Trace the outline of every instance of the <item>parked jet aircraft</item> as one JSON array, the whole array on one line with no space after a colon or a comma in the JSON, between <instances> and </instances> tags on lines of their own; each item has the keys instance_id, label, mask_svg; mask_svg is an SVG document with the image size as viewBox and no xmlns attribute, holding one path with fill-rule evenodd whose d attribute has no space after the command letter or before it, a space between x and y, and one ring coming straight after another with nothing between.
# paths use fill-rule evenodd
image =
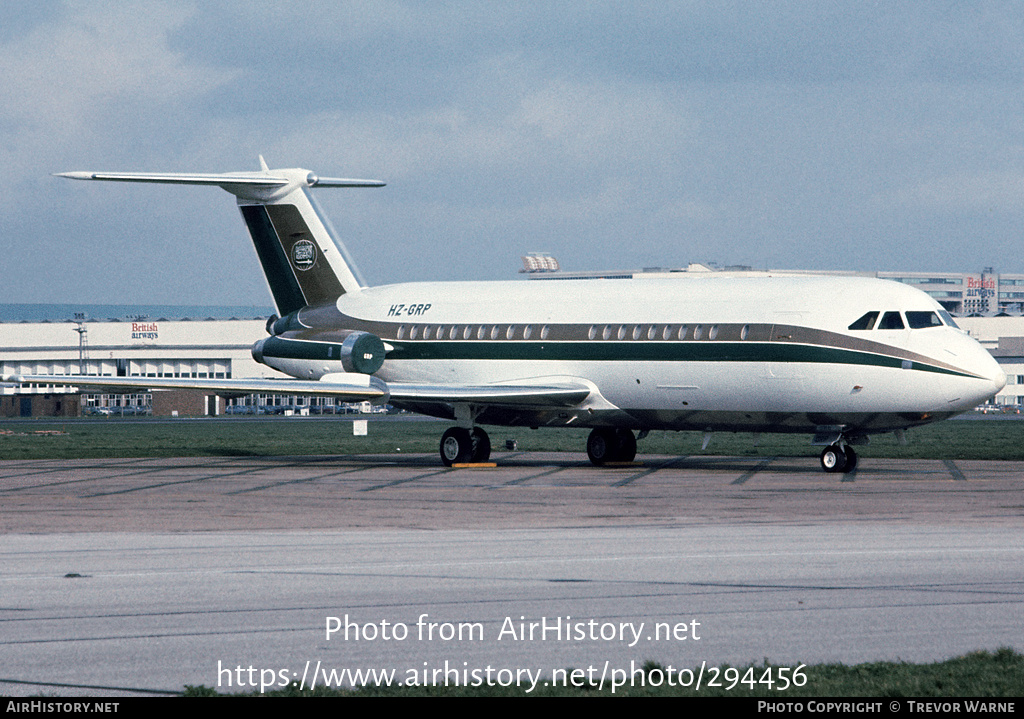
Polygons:
<instances>
[{"instance_id":1,"label":"parked jet aircraft","mask_svg":"<svg viewBox=\"0 0 1024 719\"><path fill-rule=\"evenodd\" d=\"M216 185L236 196L279 313L267 322L268 337L254 343L253 358L296 379L292 380L216 380L161 378L65 377L67 385L199 389L224 393L273 392L328 395L383 403L455 421L439 441L443 464L487 461L491 442L480 425L590 427L586 450L594 465L634 459L639 438L654 430L734 431L808 433L822 446L821 465L826 472L850 472L858 462L853 446L874 433L893 432L956 415L994 396L1007 377L986 350L957 328L952 318L931 297L907 285L868 278L712 273L671 278L485 282L424 282L368 287L309 191L315 187L379 187L382 182L324 178L302 169L270 170L261 159L260 172L189 174L74 172L60 176L83 180ZM23 378L23 382L55 382L53 376Z\"/></svg>"}]
</instances>

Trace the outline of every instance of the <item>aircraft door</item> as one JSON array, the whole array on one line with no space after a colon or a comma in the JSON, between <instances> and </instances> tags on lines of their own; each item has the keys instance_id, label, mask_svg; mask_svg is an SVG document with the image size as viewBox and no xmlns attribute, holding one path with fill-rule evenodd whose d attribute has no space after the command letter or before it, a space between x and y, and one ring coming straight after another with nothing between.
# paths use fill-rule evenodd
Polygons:
<instances>
[{"instance_id":1,"label":"aircraft door","mask_svg":"<svg viewBox=\"0 0 1024 719\"><path fill-rule=\"evenodd\" d=\"M805 312L777 312L774 317L775 321L771 329L769 358L767 364L767 376L773 380L780 381L784 387L796 390L802 389L805 376L805 363L800 362L794 341L797 328L805 326Z\"/></svg>"}]
</instances>

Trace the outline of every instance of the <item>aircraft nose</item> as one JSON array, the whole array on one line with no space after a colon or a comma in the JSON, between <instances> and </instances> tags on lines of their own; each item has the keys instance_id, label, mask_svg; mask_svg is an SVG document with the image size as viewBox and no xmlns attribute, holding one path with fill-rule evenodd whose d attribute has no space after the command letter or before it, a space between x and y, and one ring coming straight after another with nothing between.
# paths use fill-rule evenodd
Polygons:
<instances>
[{"instance_id":1,"label":"aircraft nose","mask_svg":"<svg viewBox=\"0 0 1024 719\"><path fill-rule=\"evenodd\" d=\"M976 340L965 334L960 334L958 339L949 343L946 350L957 359L959 367L975 379L966 386L962 385L956 392L957 398L947 397L951 401L955 401L967 408L973 407L991 400L1007 384L1007 377L1004 370L990 352Z\"/></svg>"},{"instance_id":2,"label":"aircraft nose","mask_svg":"<svg viewBox=\"0 0 1024 719\"><path fill-rule=\"evenodd\" d=\"M997 393L1005 387L1007 382L1007 375L997 363L997 373L992 378L995 393Z\"/></svg>"},{"instance_id":3,"label":"aircraft nose","mask_svg":"<svg viewBox=\"0 0 1024 719\"><path fill-rule=\"evenodd\" d=\"M984 401L992 397L1004 388L1007 382L1007 376L1005 372L994 357L986 350L979 346L979 357L976 364L978 369L978 374L985 378L989 382L985 391L987 395L982 401Z\"/></svg>"},{"instance_id":4,"label":"aircraft nose","mask_svg":"<svg viewBox=\"0 0 1024 719\"><path fill-rule=\"evenodd\" d=\"M997 392L1001 389L1007 386L1007 373L1003 371L1001 367L999 369L999 374L995 376L992 380L995 384L995 391Z\"/></svg>"}]
</instances>

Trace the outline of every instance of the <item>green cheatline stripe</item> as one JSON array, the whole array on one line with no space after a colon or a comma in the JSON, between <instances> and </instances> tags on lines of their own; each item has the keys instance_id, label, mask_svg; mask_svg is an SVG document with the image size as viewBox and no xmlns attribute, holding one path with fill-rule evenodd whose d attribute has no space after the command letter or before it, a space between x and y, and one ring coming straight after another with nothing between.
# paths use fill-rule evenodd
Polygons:
<instances>
[{"instance_id":1,"label":"green cheatline stripe","mask_svg":"<svg viewBox=\"0 0 1024 719\"><path fill-rule=\"evenodd\" d=\"M791 343L666 342L517 342L511 341L475 342L455 341L402 343L391 341L395 348L387 353L387 361L418 360L539 360L562 361L664 361L809 363L863 365L893 368L902 368L902 358L844 349ZM289 340L272 336L264 342L263 356L316 360L339 359L338 344ZM974 377L967 373L913 361L909 369L966 377Z\"/></svg>"}]
</instances>

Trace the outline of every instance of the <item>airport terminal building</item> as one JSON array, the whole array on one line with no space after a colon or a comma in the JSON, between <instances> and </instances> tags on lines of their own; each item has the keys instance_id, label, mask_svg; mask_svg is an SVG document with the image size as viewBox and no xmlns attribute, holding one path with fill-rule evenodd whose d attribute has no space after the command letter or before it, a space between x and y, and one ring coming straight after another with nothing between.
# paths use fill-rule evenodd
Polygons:
<instances>
[{"instance_id":1,"label":"airport terminal building","mask_svg":"<svg viewBox=\"0 0 1024 719\"><path fill-rule=\"evenodd\" d=\"M31 374L83 374L113 376L220 378L287 377L252 359L252 344L266 335L266 317L215 319L130 317L90 321L83 312L76 319L32 321L7 319L0 322L0 376ZM1000 275L987 268L979 273L827 273L832 274L866 274L913 285L928 293L954 315L959 326L982 343L1001 364L1009 380L992 404L1002 408L1024 408L1024 275ZM82 394L56 386L24 386L0 384L0 417L69 417L84 414L147 414L193 416L259 412L338 413L347 410L332 399L295 396L260 395L226 398L189 391L174 391L133 394ZM573 278L678 276L678 272L750 271L744 267L713 268L693 265L679 270L652 269L610 273L541 272L530 277L538 281ZM825 274L773 269L772 274Z\"/></svg>"},{"instance_id":2,"label":"airport terminal building","mask_svg":"<svg viewBox=\"0 0 1024 719\"><path fill-rule=\"evenodd\" d=\"M0 322L0 376L31 374L85 374L109 376L181 377L208 378L287 377L251 359L251 347L256 340L266 336L265 319L157 319L88 321ZM81 414L150 414L190 416L216 415L231 412L284 411L283 407L304 413L310 409L334 411L334 402L317 398L255 395L229 399L188 391L172 391L137 394L79 394L60 386L0 386L0 416L77 416Z\"/></svg>"}]
</instances>

